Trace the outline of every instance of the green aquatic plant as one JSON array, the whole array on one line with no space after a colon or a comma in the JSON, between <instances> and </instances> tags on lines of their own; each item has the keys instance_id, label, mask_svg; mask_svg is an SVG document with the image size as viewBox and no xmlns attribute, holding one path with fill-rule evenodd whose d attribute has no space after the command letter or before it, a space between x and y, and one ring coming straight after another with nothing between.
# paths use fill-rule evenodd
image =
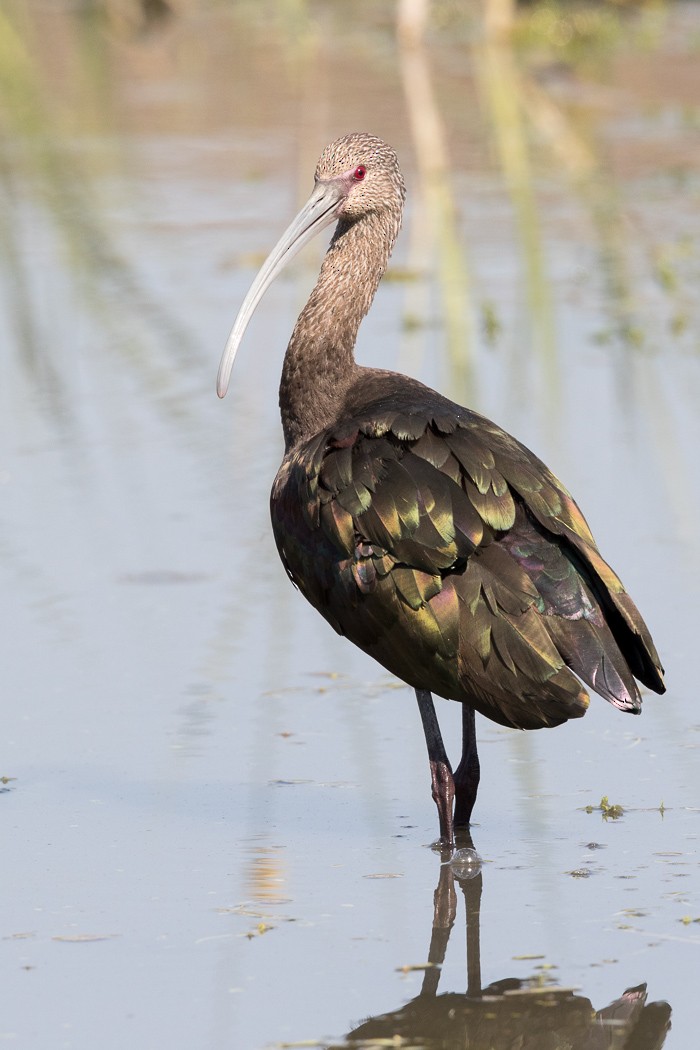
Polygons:
<instances>
[{"instance_id":1,"label":"green aquatic plant","mask_svg":"<svg viewBox=\"0 0 700 1050\"><path fill-rule=\"evenodd\" d=\"M623 807L618 804L611 804L607 795L604 795L597 806L589 805L585 807L585 812L590 813L597 811L601 811L604 820L610 819L614 820L618 819L623 815L624 811Z\"/></svg>"}]
</instances>

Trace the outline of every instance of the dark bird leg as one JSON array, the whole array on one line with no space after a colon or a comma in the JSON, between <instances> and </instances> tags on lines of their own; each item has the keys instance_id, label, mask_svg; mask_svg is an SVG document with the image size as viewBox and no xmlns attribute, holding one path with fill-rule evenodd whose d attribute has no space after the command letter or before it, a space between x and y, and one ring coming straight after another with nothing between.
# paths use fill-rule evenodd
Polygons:
<instances>
[{"instance_id":1,"label":"dark bird leg","mask_svg":"<svg viewBox=\"0 0 700 1050\"><path fill-rule=\"evenodd\" d=\"M431 694L428 690L415 689L427 746L431 773L432 795L438 810L441 842L452 846L454 839L453 803L455 795L455 787L451 767L445 750L438 723Z\"/></svg>"},{"instance_id":2,"label":"dark bird leg","mask_svg":"<svg viewBox=\"0 0 700 1050\"><path fill-rule=\"evenodd\" d=\"M480 765L477 750L474 707L462 702L462 756L453 777L455 793L455 802L454 825L459 828L468 827L477 795L480 776Z\"/></svg>"}]
</instances>

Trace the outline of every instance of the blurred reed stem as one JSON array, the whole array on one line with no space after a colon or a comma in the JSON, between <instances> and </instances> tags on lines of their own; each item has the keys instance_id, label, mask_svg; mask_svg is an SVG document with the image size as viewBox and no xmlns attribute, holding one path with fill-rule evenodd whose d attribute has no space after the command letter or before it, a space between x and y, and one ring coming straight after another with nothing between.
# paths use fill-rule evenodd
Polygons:
<instances>
[{"instance_id":1,"label":"blurred reed stem","mask_svg":"<svg viewBox=\"0 0 700 1050\"><path fill-rule=\"evenodd\" d=\"M419 177L419 198L414 205L416 216L410 252L410 267L421 274L430 268L430 258L437 252L438 275L451 376L456 396L472 401L476 399L474 360L475 347L472 281L460 233L452 183L446 128L434 92L425 36L429 15L429 0L397 0L396 20L400 70ZM412 286L410 293L411 303L415 304L415 290Z\"/></svg>"},{"instance_id":2,"label":"blurred reed stem","mask_svg":"<svg viewBox=\"0 0 700 1050\"><path fill-rule=\"evenodd\" d=\"M481 97L487 111L505 184L512 203L524 267L527 300L533 332L533 346L546 395L548 420L555 421L560 388L560 381L551 291L545 267L541 231L524 119L522 80L514 50L512 36L515 8L513 0L483 0L483 35L475 47L475 65ZM526 361L519 350L514 358L514 367L522 369Z\"/></svg>"}]
</instances>

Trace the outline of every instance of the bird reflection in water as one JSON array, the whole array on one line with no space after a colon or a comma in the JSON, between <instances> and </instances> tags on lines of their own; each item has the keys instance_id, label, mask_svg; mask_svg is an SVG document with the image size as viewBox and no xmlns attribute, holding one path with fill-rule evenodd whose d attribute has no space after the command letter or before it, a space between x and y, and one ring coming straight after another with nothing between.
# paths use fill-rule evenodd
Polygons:
<instances>
[{"instance_id":1,"label":"bird reflection in water","mask_svg":"<svg viewBox=\"0 0 700 1050\"><path fill-rule=\"evenodd\" d=\"M480 909L483 879L479 863L459 864L464 851L453 854L445 850L435 893L433 922L428 961L419 995L394 1011L369 1018L351 1031L342 1043L328 1045L325 1050L375 1050L389 1046L430 1050L569 1050L662 1050L670 1026L671 1008L667 1002L647 1002L646 983L627 989L607 1006L596 1012L590 1000L568 988L543 983L539 976L528 980L506 978L482 987L480 952ZM464 897L467 952L467 992L438 992L441 969L457 913L458 888ZM474 850L470 837L467 849Z\"/></svg>"}]
</instances>

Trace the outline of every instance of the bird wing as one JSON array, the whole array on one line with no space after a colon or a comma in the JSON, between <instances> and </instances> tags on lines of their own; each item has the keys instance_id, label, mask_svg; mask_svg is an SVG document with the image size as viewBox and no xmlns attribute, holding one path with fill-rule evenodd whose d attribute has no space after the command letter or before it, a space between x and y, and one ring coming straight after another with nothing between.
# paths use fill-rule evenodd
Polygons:
<instances>
[{"instance_id":1,"label":"bird wing","mask_svg":"<svg viewBox=\"0 0 700 1050\"><path fill-rule=\"evenodd\" d=\"M491 432L490 444L498 465L511 489L521 500L531 520L543 530L549 543L555 537L568 562L573 566L580 578L585 579L601 609L604 618L633 675L654 691L664 693L663 668L649 631L641 615L617 575L602 557L584 517L571 495L563 485L535 455L504 431L483 419Z\"/></svg>"},{"instance_id":2,"label":"bird wing","mask_svg":"<svg viewBox=\"0 0 700 1050\"><path fill-rule=\"evenodd\" d=\"M507 434L478 415L461 410L459 420L448 414L377 413L327 430L286 457L273 488L271 507L277 545L292 580L332 625L410 685L468 702L499 723L527 728L555 725L584 713L589 699L569 667L610 701L627 710L639 710L639 693L606 619L607 608L600 597L612 579L619 587L607 604L617 611L622 587L600 557L585 520L567 492L541 462Z\"/></svg>"}]
</instances>

